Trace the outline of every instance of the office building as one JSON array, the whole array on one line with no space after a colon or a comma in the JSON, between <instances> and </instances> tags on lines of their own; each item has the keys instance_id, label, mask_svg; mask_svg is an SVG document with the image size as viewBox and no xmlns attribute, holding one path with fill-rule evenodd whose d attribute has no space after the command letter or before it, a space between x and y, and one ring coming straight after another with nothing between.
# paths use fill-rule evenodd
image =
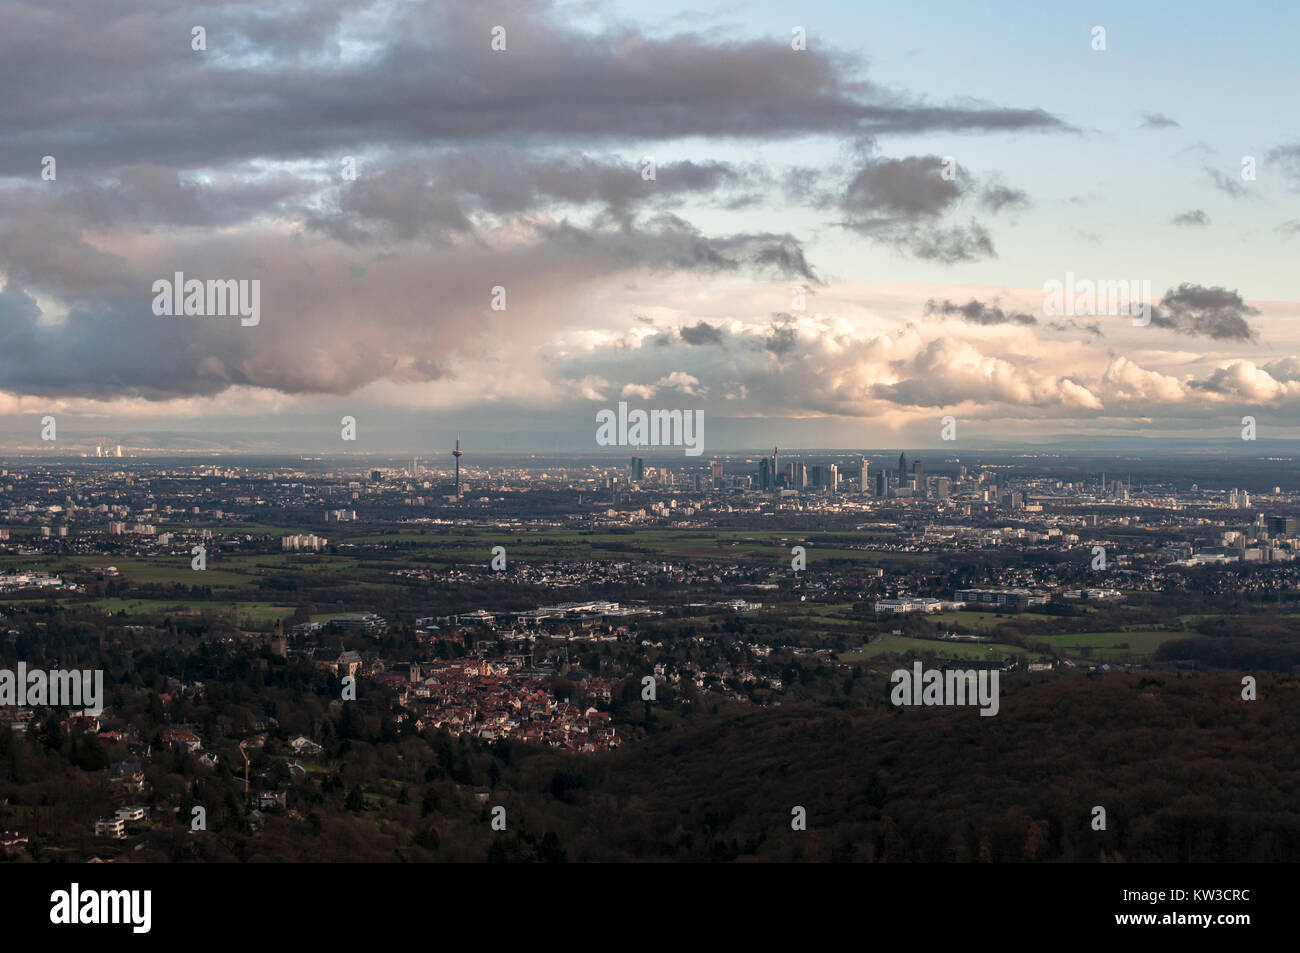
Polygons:
<instances>
[{"instance_id":1,"label":"office building","mask_svg":"<svg viewBox=\"0 0 1300 953\"><path fill-rule=\"evenodd\" d=\"M1292 516L1287 516L1283 517L1269 517L1267 520L1267 527L1270 535L1292 537L1296 535L1298 521L1296 517Z\"/></svg>"}]
</instances>

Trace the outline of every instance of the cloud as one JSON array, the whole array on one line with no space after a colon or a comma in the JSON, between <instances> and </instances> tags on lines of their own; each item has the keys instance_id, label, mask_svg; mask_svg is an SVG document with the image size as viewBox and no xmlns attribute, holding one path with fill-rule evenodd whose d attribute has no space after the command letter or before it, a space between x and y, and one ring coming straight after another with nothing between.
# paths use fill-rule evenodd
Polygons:
<instances>
[{"instance_id":1,"label":"cloud","mask_svg":"<svg viewBox=\"0 0 1300 953\"><path fill-rule=\"evenodd\" d=\"M1196 209L1177 215L1171 220L1170 224L1181 226L1207 226L1209 223L1208 215L1202 210Z\"/></svg>"},{"instance_id":2,"label":"cloud","mask_svg":"<svg viewBox=\"0 0 1300 953\"><path fill-rule=\"evenodd\" d=\"M307 226L352 243L425 238L442 242L456 235L468 235L485 225L487 216L511 216L563 208L576 210L591 207L626 229L634 224L636 209L667 206L685 196L700 196L755 183L759 173L720 162L676 161L657 166L654 180L644 179L640 163L576 154L557 157L494 151L483 153L459 152L405 161L373 169L362 167L356 180L341 186L325 199L323 210L305 215Z\"/></svg>"},{"instance_id":3,"label":"cloud","mask_svg":"<svg viewBox=\"0 0 1300 953\"><path fill-rule=\"evenodd\" d=\"M6 5L6 29L0 37L0 76L5 88L26 90L0 105L0 174L30 174L30 142L95 172L148 157L172 168L206 168L257 159L293 160L435 145L528 141L582 143L668 140L700 135L739 138L971 131L1065 131L1071 127L1042 109L974 104L933 105L864 79L861 59L825 44L794 55L781 39L745 41L684 31L662 39L626 25L583 30L570 24L565 6L540 0L486 6L443 0L422 3L337 0L275 5L200 3L180 6L160 0L118 5L76 0L55 6L22 0ZM208 25L207 52L190 50L190 29L197 21ZM490 29L499 23L507 27L507 51L490 49Z\"/></svg>"},{"instance_id":4,"label":"cloud","mask_svg":"<svg viewBox=\"0 0 1300 953\"><path fill-rule=\"evenodd\" d=\"M1247 305L1238 293L1218 286L1208 288L1183 282L1177 289L1168 291L1151 313L1151 325L1176 331L1180 334L1207 336L1217 340L1253 341L1256 337L1256 332L1245 318L1259 314L1258 310Z\"/></svg>"},{"instance_id":5,"label":"cloud","mask_svg":"<svg viewBox=\"0 0 1300 953\"><path fill-rule=\"evenodd\" d=\"M997 256L989 231L972 217L965 225L948 223L943 217L955 211L964 199L976 192L975 178L959 167L949 175L947 161L935 154L900 158L867 157L848 183L838 203L846 218L838 224L864 237L920 259L950 264ZM1027 204L1026 193L997 184L987 187L980 197L981 204L990 211Z\"/></svg>"},{"instance_id":6,"label":"cloud","mask_svg":"<svg viewBox=\"0 0 1300 953\"><path fill-rule=\"evenodd\" d=\"M689 396L705 396L706 390L700 386L699 379L690 374L680 371L674 371L658 379L656 387L673 390Z\"/></svg>"},{"instance_id":7,"label":"cloud","mask_svg":"<svg viewBox=\"0 0 1300 953\"><path fill-rule=\"evenodd\" d=\"M947 299L939 303L932 299L926 302L925 313L930 315L956 316L968 323L987 326L1006 324L1015 324L1025 326L1038 324L1037 318L1032 315L1021 312L1007 312L996 305L987 305L975 299L971 299L964 305L957 305Z\"/></svg>"},{"instance_id":8,"label":"cloud","mask_svg":"<svg viewBox=\"0 0 1300 953\"><path fill-rule=\"evenodd\" d=\"M1206 165L1204 170L1216 187L1225 194L1234 199L1246 198L1251 195L1239 177L1235 177L1213 167Z\"/></svg>"},{"instance_id":9,"label":"cloud","mask_svg":"<svg viewBox=\"0 0 1300 953\"><path fill-rule=\"evenodd\" d=\"M963 403L978 395L980 402L1045 407L1055 405L1097 410L1103 405L1087 388L1068 378L1042 374L1003 357L980 353L972 343L944 339L932 340L914 356L894 363L893 368L900 380L876 385L872 389L874 395L906 407L942 407Z\"/></svg>"},{"instance_id":10,"label":"cloud","mask_svg":"<svg viewBox=\"0 0 1300 953\"><path fill-rule=\"evenodd\" d=\"M1121 356L1115 358L1106 369L1102 377L1103 392L1117 402L1144 405L1150 413L1163 405L1178 404L1185 399L1186 389L1177 378L1142 367L1130 359Z\"/></svg>"},{"instance_id":11,"label":"cloud","mask_svg":"<svg viewBox=\"0 0 1300 953\"><path fill-rule=\"evenodd\" d=\"M1063 375L1046 359L1057 345L1024 340L1027 355L984 332L967 337L948 328L925 331L914 324L881 333L838 317L779 314L770 323L733 321L725 354L709 347L667 352L631 338L608 341L593 350L566 348L551 361L550 370L561 381L587 379L595 368L615 379L656 382L656 398L665 399L660 389L670 386L705 401L710 413L778 416L839 415L858 418L947 405L977 412L1002 405L1027 409L1096 413L1105 410L1099 393L1082 368Z\"/></svg>"},{"instance_id":12,"label":"cloud","mask_svg":"<svg viewBox=\"0 0 1300 953\"><path fill-rule=\"evenodd\" d=\"M994 185L985 188L980 197L981 204L991 212L996 213L1001 211L1005 208L1020 209L1028 206L1029 202L1028 195L1025 191L1001 185Z\"/></svg>"},{"instance_id":13,"label":"cloud","mask_svg":"<svg viewBox=\"0 0 1300 953\"><path fill-rule=\"evenodd\" d=\"M923 229L909 228L900 235L898 244L908 247L916 257L948 264L997 256L991 237L986 229L973 220L966 226L956 226L944 229L936 228Z\"/></svg>"},{"instance_id":14,"label":"cloud","mask_svg":"<svg viewBox=\"0 0 1300 953\"><path fill-rule=\"evenodd\" d=\"M1049 330L1063 332L1080 331L1095 337L1102 337L1103 333L1099 322L1094 321L1085 324L1074 319L1066 321L1057 321L1047 322L1046 326Z\"/></svg>"},{"instance_id":15,"label":"cloud","mask_svg":"<svg viewBox=\"0 0 1300 953\"><path fill-rule=\"evenodd\" d=\"M665 214L648 220L639 230L589 228L566 222L537 229L542 241L551 250L602 263L609 270L641 268L690 270L706 273L732 273L750 269L760 273L782 278L804 278L814 282L819 280L805 256L800 242L792 236L762 233L709 237L677 216Z\"/></svg>"},{"instance_id":16,"label":"cloud","mask_svg":"<svg viewBox=\"0 0 1300 953\"><path fill-rule=\"evenodd\" d=\"M1277 164L1282 175L1291 182L1293 188L1300 189L1300 144L1286 144L1272 149L1267 155L1268 159Z\"/></svg>"},{"instance_id":17,"label":"cloud","mask_svg":"<svg viewBox=\"0 0 1300 953\"><path fill-rule=\"evenodd\" d=\"M993 242L988 230L972 219L966 226L943 226L921 223L900 222L887 219L875 219L844 224L849 228L868 238L891 246L898 250L920 259L952 264L997 256Z\"/></svg>"},{"instance_id":18,"label":"cloud","mask_svg":"<svg viewBox=\"0 0 1300 953\"><path fill-rule=\"evenodd\" d=\"M842 202L844 211L855 217L870 215L894 216L906 220L937 216L956 203L963 193L962 172L950 180L943 177L944 161L940 156L908 156L902 159L880 158L869 160L848 183Z\"/></svg>"},{"instance_id":19,"label":"cloud","mask_svg":"<svg viewBox=\"0 0 1300 953\"><path fill-rule=\"evenodd\" d=\"M474 400L607 398L626 385L712 394L757 395L768 380L706 373L707 363L616 376L600 366L551 378L548 361L577 360L548 350L575 327L592 336L574 350L598 354L628 285L680 277L696 281L824 283L796 214L762 222L749 207L792 202L841 214L853 232L919 258L946 264L994 256L992 235L971 213L1021 207L1025 192L961 173L950 183L939 176L938 157L861 158L847 169L831 160L773 169L735 154L819 136L845 147L891 133L1071 132L1067 122L1035 106L933 101L877 83L860 56L825 44L795 56L782 37L754 41L696 29L661 38L595 12L576 27L569 6L531 0L488 6L439 0L334 0L266 5L73 0L55 5L17 0L6 4L0 40L0 81L24 93L0 99L0 383L13 399L197 406L224 393L230 402L403 393ZM737 333L730 312L675 322L664 318L625 352L708 360L736 351L764 367L810 367L810 337L828 332L786 315ZM191 278L260 281L262 322L254 329L220 318L162 318L150 310L153 282L179 271ZM835 324L821 346L870 347ZM35 157L55 155L59 179L42 182ZM490 50L489 27L507 24L508 52ZM190 50L190 27L207 26L207 52ZM869 393L848 368L838 395ZM653 181L640 174L646 153L658 158ZM508 292L506 311L488 304L498 285ZM825 397L822 406L850 406L853 398ZM345 158L355 160L356 179L344 179Z\"/></svg>"},{"instance_id":20,"label":"cloud","mask_svg":"<svg viewBox=\"0 0 1300 953\"><path fill-rule=\"evenodd\" d=\"M683 327L678 331L682 340L691 345L722 344L723 338L721 330L704 322L703 320L691 327Z\"/></svg>"},{"instance_id":21,"label":"cloud","mask_svg":"<svg viewBox=\"0 0 1300 953\"><path fill-rule=\"evenodd\" d=\"M1180 123L1160 113L1145 112L1140 114L1141 122L1138 128L1149 129L1180 128Z\"/></svg>"},{"instance_id":22,"label":"cloud","mask_svg":"<svg viewBox=\"0 0 1300 953\"><path fill-rule=\"evenodd\" d=\"M1258 367L1250 360L1235 360L1217 369L1204 379L1190 382L1189 386L1194 389L1211 392L1227 397L1253 403L1268 404L1300 397L1300 382L1292 380L1280 381L1264 368Z\"/></svg>"}]
</instances>

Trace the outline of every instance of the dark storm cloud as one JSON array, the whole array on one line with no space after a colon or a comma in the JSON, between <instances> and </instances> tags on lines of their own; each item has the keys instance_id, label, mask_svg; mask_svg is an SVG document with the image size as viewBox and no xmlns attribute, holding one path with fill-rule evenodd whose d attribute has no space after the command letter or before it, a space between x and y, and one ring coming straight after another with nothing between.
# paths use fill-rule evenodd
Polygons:
<instances>
[{"instance_id":1,"label":"dark storm cloud","mask_svg":"<svg viewBox=\"0 0 1300 953\"><path fill-rule=\"evenodd\" d=\"M867 215L895 216L909 220L930 216L938 216L958 201L963 191L964 173L951 180L943 177L944 161L940 156L908 156L902 159L883 158L870 160L849 183L842 201L844 212L856 217Z\"/></svg>"},{"instance_id":2,"label":"dark storm cloud","mask_svg":"<svg viewBox=\"0 0 1300 953\"><path fill-rule=\"evenodd\" d=\"M711 344L721 345L723 341L723 335L720 329L700 320L696 325L690 327L684 326L679 330L680 338L687 343L695 346Z\"/></svg>"},{"instance_id":3,"label":"dark storm cloud","mask_svg":"<svg viewBox=\"0 0 1300 953\"><path fill-rule=\"evenodd\" d=\"M1253 341L1257 333L1245 318L1259 314L1257 309L1247 305L1238 293L1221 287L1206 287L1185 283L1166 293L1157 307L1152 308L1150 325L1172 330L1180 334L1205 336L1218 340Z\"/></svg>"},{"instance_id":4,"label":"dark storm cloud","mask_svg":"<svg viewBox=\"0 0 1300 953\"><path fill-rule=\"evenodd\" d=\"M456 354L481 350L488 291L505 274L510 275L510 339L525 346L545 339L556 302L576 286L608 274L609 260L578 261L542 246L497 249L490 256L473 247L443 249L435 256L376 256L367 261L367 280L352 278L353 253L345 248L262 243L264 267L254 267L243 239L231 235L224 242L194 236L173 240L146 261L109 260L97 274L89 269L70 290L64 271L27 269L42 282L23 285L11 271L0 305L0 383L10 392L61 398L134 397L153 400L213 395L235 386L271 389L286 394L346 394L377 380L416 383L444 377ZM238 317L169 317L152 314L153 281L173 277L173 269L194 278L260 279L260 324L241 328ZM41 291L71 304L65 316L33 313L30 303Z\"/></svg>"},{"instance_id":5,"label":"dark storm cloud","mask_svg":"<svg viewBox=\"0 0 1300 953\"><path fill-rule=\"evenodd\" d=\"M698 135L756 138L812 133L1065 130L1064 122L1040 109L928 105L861 79L862 62L849 55L813 49L793 54L786 38L741 42L686 33L659 40L627 27L596 33L578 31L549 3L353 3L331 0L270 6L140 0L129 5L77 0L65 3L21 2L7 5L0 41L0 88L25 92L0 100L0 173L29 175L41 153L60 155L81 172L143 161L183 168L219 166L252 158L298 158L435 144L563 138L567 143L667 139ZM197 23L207 28L207 52L191 51L189 30ZM499 23L507 28L507 51L493 52L489 30Z\"/></svg>"},{"instance_id":6,"label":"dark storm cloud","mask_svg":"<svg viewBox=\"0 0 1300 953\"><path fill-rule=\"evenodd\" d=\"M791 353L796 347L798 343L798 336L792 325L795 319L788 313L777 313L768 333L759 338L757 342L750 341L751 346L757 346L780 357Z\"/></svg>"},{"instance_id":7,"label":"dark storm cloud","mask_svg":"<svg viewBox=\"0 0 1300 953\"><path fill-rule=\"evenodd\" d=\"M459 152L371 167L362 163L356 181L330 182L320 177L230 175L200 180L154 165L130 166L99 182L24 186L10 193L10 211L78 216L87 227L230 226L261 218L303 221L309 228L351 243L429 238L441 240L475 233L474 216L522 214L561 205L590 206L626 225L639 207L666 206L692 194L703 195L762 182L762 173L719 162L672 161L658 168L656 180L643 180L639 166L615 159L577 155L533 158L515 153L495 152L479 155Z\"/></svg>"},{"instance_id":8,"label":"dark storm cloud","mask_svg":"<svg viewBox=\"0 0 1300 953\"><path fill-rule=\"evenodd\" d=\"M867 157L842 194L839 205L847 218L838 224L869 239L918 258L949 264L997 256L989 231L972 217L966 225L947 224L943 217L955 211L964 198L975 193L976 181L960 166L949 174L946 159L933 155L898 158ZM999 184L987 186L979 201L991 211L1028 202L1025 192Z\"/></svg>"},{"instance_id":9,"label":"dark storm cloud","mask_svg":"<svg viewBox=\"0 0 1300 953\"><path fill-rule=\"evenodd\" d=\"M996 305L987 305L973 298L964 305L958 305L948 300L940 302L932 299L926 302L925 313L929 315L955 316L968 323L987 326L1007 324L1028 325L1036 325L1039 321L1032 315L1021 312L1007 312Z\"/></svg>"},{"instance_id":10,"label":"dark storm cloud","mask_svg":"<svg viewBox=\"0 0 1300 953\"><path fill-rule=\"evenodd\" d=\"M800 244L793 236L762 233L709 237L677 216L664 214L650 218L638 230L587 228L567 222L542 229L546 244L554 250L565 251L625 268L673 269L720 273L750 270L782 278L801 277L815 282L819 280L806 259Z\"/></svg>"},{"instance_id":11,"label":"dark storm cloud","mask_svg":"<svg viewBox=\"0 0 1300 953\"><path fill-rule=\"evenodd\" d=\"M196 336L186 322L155 323L147 339L138 334L139 316L129 300L106 301L95 312L74 310L62 324L40 324L41 314L30 295L10 284L0 296L0 378L9 388L34 395L95 397L107 395L162 399L175 396L213 395L237 383L247 383L235 363L233 375L211 363L206 373L199 371L205 329Z\"/></svg>"}]
</instances>

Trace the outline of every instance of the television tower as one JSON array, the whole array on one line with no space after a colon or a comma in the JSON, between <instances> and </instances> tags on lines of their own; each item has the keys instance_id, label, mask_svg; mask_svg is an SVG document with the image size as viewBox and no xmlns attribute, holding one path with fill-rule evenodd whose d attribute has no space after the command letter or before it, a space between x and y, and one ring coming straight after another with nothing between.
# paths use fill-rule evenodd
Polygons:
<instances>
[{"instance_id":1,"label":"television tower","mask_svg":"<svg viewBox=\"0 0 1300 953\"><path fill-rule=\"evenodd\" d=\"M460 438L458 433L456 440L456 446L452 453L455 460L455 495L458 500L461 495L460 474L460 457L464 454L460 447Z\"/></svg>"}]
</instances>

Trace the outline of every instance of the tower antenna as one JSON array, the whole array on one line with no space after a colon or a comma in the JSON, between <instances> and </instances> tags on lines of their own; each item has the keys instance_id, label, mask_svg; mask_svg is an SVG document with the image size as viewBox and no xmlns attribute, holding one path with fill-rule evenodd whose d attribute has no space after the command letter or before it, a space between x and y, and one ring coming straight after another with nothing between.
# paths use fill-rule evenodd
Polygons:
<instances>
[{"instance_id":1,"label":"tower antenna","mask_svg":"<svg viewBox=\"0 0 1300 953\"><path fill-rule=\"evenodd\" d=\"M456 445L452 453L455 460L455 495L458 500L461 495L460 458L464 453L460 448L460 436L458 432L456 439Z\"/></svg>"}]
</instances>

